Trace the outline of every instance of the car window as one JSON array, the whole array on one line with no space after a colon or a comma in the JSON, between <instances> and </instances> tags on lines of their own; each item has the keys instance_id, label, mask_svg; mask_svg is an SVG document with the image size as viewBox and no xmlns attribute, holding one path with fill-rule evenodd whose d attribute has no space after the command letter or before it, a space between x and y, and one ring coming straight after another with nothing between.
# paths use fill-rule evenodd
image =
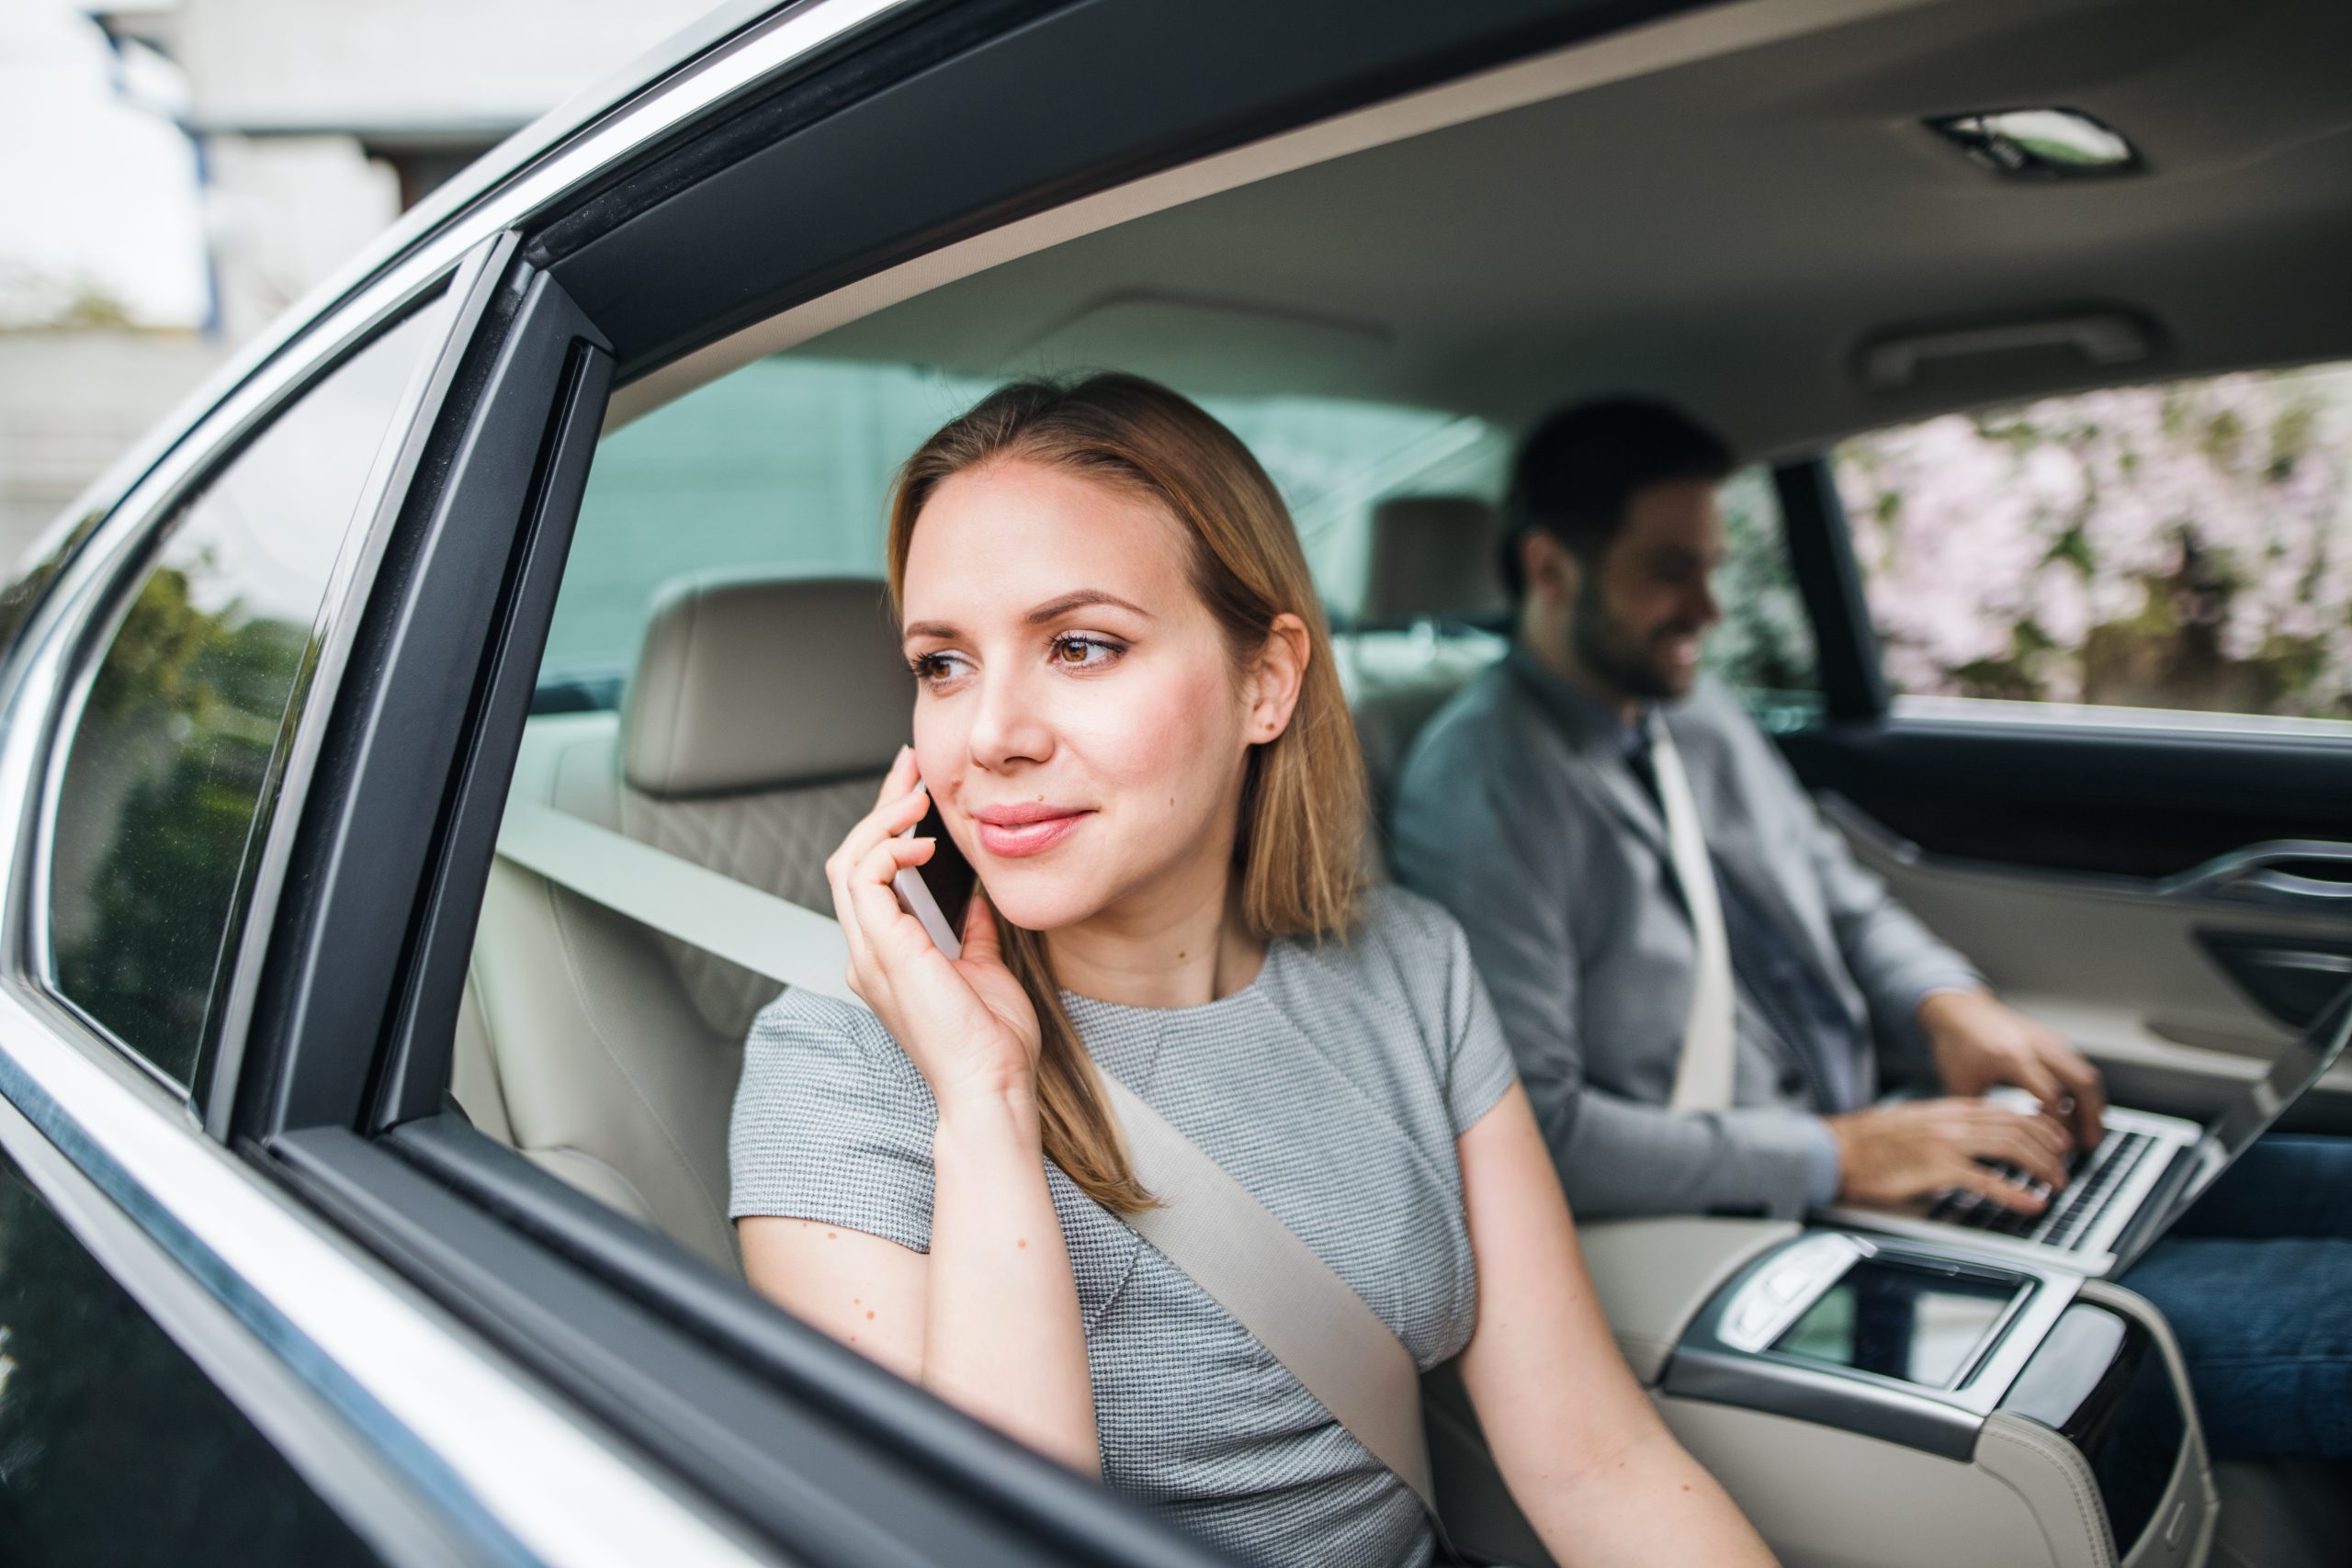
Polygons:
<instances>
[{"instance_id":1,"label":"car window","mask_svg":"<svg viewBox=\"0 0 2352 1568\"><path fill-rule=\"evenodd\" d=\"M1719 492L1727 536L1727 552L1713 582L1724 618L1702 644L1702 661L1709 672L1733 688L1760 722L1775 731L1799 728L1816 721L1823 711L1813 630L1797 588L1787 548L1782 514L1770 468L1755 464L1736 472Z\"/></svg>"},{"instance_id":2,"label":"car window","mask_svg":"<svg viewBox=\"0 0 2352 1568\"><path fill-rule=\"evenodd\" d=\"M399 400L444 313L428 308L384 333L307 391L176 510L94 673L72 734L54 818L49 905L52 976L59 992L168 1078L191 1089L238 925L244 887L277 794L278 773L315 654L314 632L329 581Z\"/></svg>"},{"instance_id":3,"label":"car window","mask_svg":"<svg viewBox=\"0 0 2352 1568\"><path fill-rule=\"evenodd\" d=\"M1892 688L1916 700L1989 699L2338 722L2352 716L2352 366L2341 365L2109 389L1939 418L1847 441L1836 452L1838 478Z\"/></svg>"},{"instance_id":4,"label":"car window","mask_svg":"<svg viewBox=\"0 0 2352 1568\"><path fill-rule=\"evenodd\" d=\"M542 693L583 692L590 705L607 705L636 653L656 589L666 581L703 570L752 568L790 575L881 574L885 500L893 470L925 437L998 383L895 365L781 355L754 362L612 433L601 442L582 503L543 664ZM1325 397L1203 398L1202 403L1248 443L1290 502L1316 577L1334 612L1344 620L1361 597L1373 502L1406 491L1498 495L1509 449L1506 438L1487 422L1456 414Z\"/></svg>"}]
</instances>

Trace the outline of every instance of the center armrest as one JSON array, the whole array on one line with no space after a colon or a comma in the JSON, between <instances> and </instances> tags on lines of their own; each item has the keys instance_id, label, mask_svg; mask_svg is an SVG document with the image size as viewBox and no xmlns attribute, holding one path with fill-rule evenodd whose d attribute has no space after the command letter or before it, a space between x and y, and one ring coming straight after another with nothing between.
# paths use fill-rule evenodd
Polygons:
<instances>
[{"instance_id":1,"label":"center armrest","mask_svg":"<svg viewBox=\"0 0 2352 1568\"><path fill-rule=\"evenodd\" d=\"M1794 1221L1739 1218L1672 1217L1579 1223L1578 1235L1600 1303L1622 1351L1638 1381L1647 1388L1661 1382L1668 1359L1696 1314L1725 1281L1762 1251L1800 1234Z\"/></svg>"}]
</instances>

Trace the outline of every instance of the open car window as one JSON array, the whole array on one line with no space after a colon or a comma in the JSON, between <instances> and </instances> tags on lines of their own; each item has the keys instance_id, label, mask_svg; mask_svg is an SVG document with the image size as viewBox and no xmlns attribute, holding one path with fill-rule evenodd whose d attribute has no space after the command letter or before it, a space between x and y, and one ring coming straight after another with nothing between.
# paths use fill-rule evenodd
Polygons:
<instances>
[{"instance_id":1,"label":"open car window","mask_svg":"<svg viewBox=\"0 0 2352 1568\"><path fill-rule=\"evenodd\" d=\"M1736 471L1719 491L1726 536L1726 554L1713 583L1724 620L1702 642L1702 660L1708 671L1732 688L1759 721L1774 731L1802 728L1820 720L1823 705L1814 631L1794 580L1781 507L1770 468L1751 464Z\"/></svg>"},{"instance_id":2,"label":"open car window","mask_svg":"<svg viewBox=\"0 0 2352 1568\"><path fill-rule=\"evenodd\" d=\"M1836 471L1892 689L1914 707L1960 713L1990 702L2268 719L2352 721L2352 367L2335 365L2106 389L1941 417L1849 440L1836 450Z\"/></svg>"}]
</instances>

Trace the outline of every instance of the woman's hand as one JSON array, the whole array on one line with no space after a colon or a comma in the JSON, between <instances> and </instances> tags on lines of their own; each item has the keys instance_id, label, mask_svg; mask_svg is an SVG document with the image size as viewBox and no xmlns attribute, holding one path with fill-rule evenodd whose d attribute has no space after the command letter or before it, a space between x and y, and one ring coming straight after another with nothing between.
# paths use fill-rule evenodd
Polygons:
<instances>
[{"instance_id":1,"label":"woman's hand","mask_svg":"<svg viewBox=\"0 0 2352 1568\"><path fill-rule=\"evenodd\" d=\"M900 906L890 882L900 870L924 864L935 852L934 840L897 837L922 818L930 800L917 782L913 752L902 747L883 784L875 808L851 829L825 866L850 955L845 979L858 997L869 1005L922 1073L942 1110L977 1097L1027 1096L1033 1089L1042 1032L1035 1010L1019 981L1005 965L992 912L977 888L964 921L962 957L950 962L918 921Z\"/></svg>"}]
</instances>

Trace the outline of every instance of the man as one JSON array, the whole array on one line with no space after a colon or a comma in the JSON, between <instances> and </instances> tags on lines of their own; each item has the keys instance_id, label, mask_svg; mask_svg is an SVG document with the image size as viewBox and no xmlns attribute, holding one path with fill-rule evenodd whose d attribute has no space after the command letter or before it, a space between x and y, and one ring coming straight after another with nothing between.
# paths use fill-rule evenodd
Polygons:
<instances>
[{"instance_id":1,"label":"man","mask_svg":"<svg viewBox=\"0 0 2352 1568\"><path fill-rule=\"evenodd\" d=\"M2070 1127L2095 1138L2101 1113L2095 1069L2051 1032L1995 1001L1969 964L1933 938L1854 864L1767 741L1721 690L1699 682L1699 645L1720 614L1709 580L1725 547L1715 488L1729 474L1730 452L1716 438L1671 411L1638 402L1589 406L1555 418L1530 439L1519 466L1512 507L1541 525L1520 526L1504 562L1519 611L1514 648L1425 728L1402 772L1392 836L1398 875L1408 885L1444 901L1466 928L1574 1203L1588 1216L1734 1210L1794 1215L1839 1197L1890 1201L1971 1186L2018 1208L2042 1201L1979 1156L2063 1181L2066 1132L2048 1118L1968 1098L1873 1106L1882 1066L1909 1079L1934 1074L1955 1098L2007 1082L2071 1111ZM1713 852L1736 982L1733 1110L1694 1115L1668 1109L1692 1000L1696 942L1672 867L1664 815L1650 779L1650 715L1662 703Z\"/></svg>"},{"instance_id":2,"label":"man","mask_svg":"<svg viewBox=\"0 0 2352 1568\"><path fill-rule=\"evenodd\" d=\"M1769 741L1728 694L1699 676L1700 640L1721 615L1710 581L1725 550L1716 489L1733 466L1724 443L1670 408L1622 400L1557 413L1530 435L1515 468L1505 570L1517 608L1512 649L1430 721L1404 763L1389 829L1399 879L1446 904L1463 923L1574 1205L1582 1217L1728 1211L1792 1216L1839 1199L1892 1203L1960 1187L2031 1213L2065 1180L2066 1154L2098 1138L2104 1102L2098 1072L2058 1035L2000 1002L1963 958L1933 937L1852 860ZM2220 1238L2161 1243L2129 1282L2160 1300L2188 1348L2217 1453L2352 1454L2352 1331L2295 1336L2314 1319L2342 1318L2324 1293L2352 1292L2352 1165L2338 1141L2269 1139L2187 1218L2288 1213L2274 1193L2246 1203L2248 1179L2301 1190L2292 1220ZM2024 1089L2043 1107L2037 1115L1977 1098L1996 1084ZM2269 1291L2275 1332L2249 1321L2242 1292ZM1898 1079L1934 1096L1878 1104L1881 1079ZM2291 1374L2312 1396L2280 1401L2276 1382Z\"/></svg>"}]
</instances>

